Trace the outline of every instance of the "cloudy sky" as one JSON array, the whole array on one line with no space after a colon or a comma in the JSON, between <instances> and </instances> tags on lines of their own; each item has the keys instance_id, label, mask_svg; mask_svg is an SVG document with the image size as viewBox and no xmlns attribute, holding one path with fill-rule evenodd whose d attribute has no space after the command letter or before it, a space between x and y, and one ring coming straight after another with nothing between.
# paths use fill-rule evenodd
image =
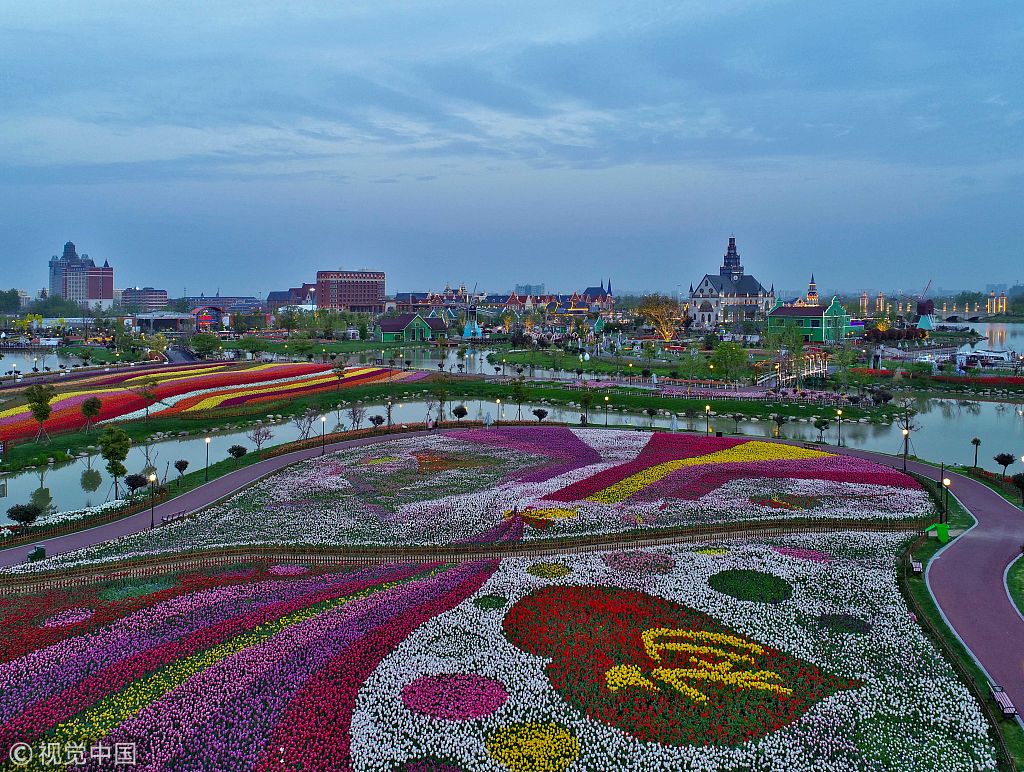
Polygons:
<instances>
[{"instance_id":1,"label":"cloudy sky","mask_svg":"<svg viewBox=\"0 0 1024 772\"><path fill-rule=\"evenodd\" d=\"M0 1L0 285L36 289L46 284L45 261L69 239L90 255L112 261L118 286L149 284L180 292L262 293L312 279L317 268L383 268L391 291L432 288L461 280L496 292L523 281L569 290L611 276L617 289L683 289L719 264L728 234L735 233L748 270L778 287L799 288L813 269L823 287L920 287L930 278L944 288L1024 279L1024 3L1002 0L831 3L818 0L712 0L656 2L439 0L305 3Z\"/></svg>"}]
</instances>

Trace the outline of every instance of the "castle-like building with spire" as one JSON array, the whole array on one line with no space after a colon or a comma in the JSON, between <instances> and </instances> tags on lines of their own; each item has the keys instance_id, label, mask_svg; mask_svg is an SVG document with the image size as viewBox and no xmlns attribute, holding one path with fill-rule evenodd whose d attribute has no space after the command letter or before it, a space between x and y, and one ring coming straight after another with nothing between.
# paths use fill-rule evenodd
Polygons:
<instances>
[{"instance_id":1,"label":"castle-like building with spire","mask_svg":"<svg viewBox=\"0 0 1024 772\"><path fill-rule=\"evenodd\" d=\"M697 325L707 328L748 320L764 318L775 303L774 284L768 290L752 275L745 273L737 250L735 237L730 236L719 274L706 274L698 283L695 289L691 283L689 293L689 315Z\"/></svg>"}]
</instances>

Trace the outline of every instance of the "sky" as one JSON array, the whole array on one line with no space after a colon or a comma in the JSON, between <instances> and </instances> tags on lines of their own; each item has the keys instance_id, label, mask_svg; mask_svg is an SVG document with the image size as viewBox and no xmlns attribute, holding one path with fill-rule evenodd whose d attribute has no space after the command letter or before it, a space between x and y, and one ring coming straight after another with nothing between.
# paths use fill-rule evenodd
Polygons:
<instances>
[{"instance_id":1,"label":"sky","mask_svg":"<svg viewBox=\"0 0 1024 772\"><path fill-rule=\"evenodd\" d=\"M572 290L611 277L615 290L676 292L718 268L729 234L735 234L747 271L778 288L804 287L812 270L823 289L958 287L1024 280L1024 3L1001 0L836 3L817 0L713 0L658 2L437 0L304 3L0 0L0 286L36 290L46 284L46 262L69 239L91 257L112 262L116 286L156 286L180 293L260 294L314 280L316 270L370 267L388 272L388 291L439 289L448 281L500 292L518 283L545 283L549 290Z\"/></svg>"}]
</instances>

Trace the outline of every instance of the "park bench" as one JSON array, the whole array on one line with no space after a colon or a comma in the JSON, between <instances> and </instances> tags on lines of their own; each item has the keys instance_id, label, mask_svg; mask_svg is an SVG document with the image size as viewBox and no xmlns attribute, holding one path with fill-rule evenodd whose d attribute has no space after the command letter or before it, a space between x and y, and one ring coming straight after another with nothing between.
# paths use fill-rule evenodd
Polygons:
<instances>
[{"instance_id":1,"label":"park bench","mask_svg":"<svg viewBox=\"0 0 1024 772\"><path fill-rule=\"evenodd\" d=\"M915 561L911 561L911 565L912 569L915 574L919 574L923 572L923 564L919 561L913 560Z\"/></svg>"},{"instance_id":2,"label":"park bench","mask_svg":"<svg viewBox=\"0 0 1024 772\"><path fill-rule=\"evenodd\" d=\"M809 442L803 442L801 446L805 449L810 449L815 450L819 449L819 445L817 443Z\"/></svg>"},{"instance_id":3,"label":"park bench","mask_svg":"<svg viewBox=\"0 0 1024 772\"><path fill-rule=\"evenodd\" d=\"M989 687L991 695L1001 711L1003 717L1015 716L1019 714L1009 697L1000 686L989 683Z\"/></svg>"}]
</instances>

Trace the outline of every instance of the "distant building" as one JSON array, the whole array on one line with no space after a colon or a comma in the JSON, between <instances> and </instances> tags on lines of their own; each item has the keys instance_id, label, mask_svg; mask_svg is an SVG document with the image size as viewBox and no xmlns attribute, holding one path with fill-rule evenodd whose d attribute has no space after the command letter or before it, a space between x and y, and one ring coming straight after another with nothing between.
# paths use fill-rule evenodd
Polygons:
<instances>
[{"instance_id":1,"label":"distant building","mask_svg":"<svg viewBox=\"0 0 1024 772\"><path fill-rule=\"evenodd\" d=\"M113 269L106 260L102 266L96 266L95 262L87 255L78 255L75 244L69 241L65 245L61 256L53 256L49 262L49 296L58 296L91 308L97 305L105 309L113 306L114 292L114 282Z\"/></svg>"},{"instance_id":2,"label":"distant building","mask_svg":"<svg viewBox=\"0 0 1024 772\"><path fill-rule=\"evenodd\" d=\"M181 299L189 309L205 308L219 311L222 315L242 313L254 313L262 310L264 301L252 296L222 296L218 293L213 296L206 296L202 294L198 296L187 296Z\"/></svg>"},{"instance_id":3,"label":"distant building","mask_svg":"<svg viewBox=\"0 0 1024 772\"><path fill-rule=\"evenodd\" d=\"M796 307L813 306L818 306L820 300L814 276L812 273L807 292L805 296L800 296L784 302L783 305Z\"/></svg>"},{"instance_id":4,"label":"distant building","mask_svg":"<svg viewBox=\"0 0 1024 772\"><path fill-rule=\"evenodd\" d=\"M336 271L318 271L315 296L317 309L372 313L383 313L385 305L385 273L378 271L351 271L340 270Z\"/></svg>"},{"instance_id":5,"label":"distant building","mask_svg":"<svg viewBox=\"0 0 1024 772\"><path fill-rule=\"evenodd\" d=\"M689 315L696 323L705 327L713 327L726 323L763 318L775 304L774 286L768 290L753 276L745 273L736 246L735 237L729 237L727 249L718 275L707 274L697 285L696 290L691 284L689 294Z\"/></svg>"},{"instance_id":6,"label":"distant building","mask_svg":"<svg viewBox=\"0 0 1024 772\"><path fill-rule=\"evenodd\" d=\"M778 333L789 327L795 326L802 334L805 342L838 342L861 332L862 328L855 329L851 324L851 319L847 311L837 298L833 298L830 305L813 305L791 306L777 302L767 315L769 333Z\"/></svg>"},{"instance_id":7,"label":"distant building","mask_svg":"<svg viewBox=\"0 0 1024 772\"><path fill-rule=\"evenodd\" d=\"M444 320L438 317L425 318L417 313L401 315L397 317L381 319L378 325L378 340L382 342L420 342L443 338L447 331L447 325Z\"/></svg>"},{"instance_id":8,"label":"distant building","mask_svg":"<svg viewBox=\"0 0 1024 772\"><path fill-rule=\"evenodd\" d=\"M290 306L315 306L316 284L310 283L304 283L300 286L291 288L285 291L273 291L268 294L266 306L268 313L274 314L283 307Z\"/></svg>"},{"instance_id":9,"label":"distant building","mask_svg":"<svg viewBox=\"0 0 1024 772\"><path fill-rule=\"evenodd\" d=\"M545 295L545 283L540 283L538 284L517 284L514 291L517 296L541 296Z\"/></svg>"},{"instance_id":10,"label":"distant building","mask_svg":"<svg viewBox=\"0 0 1024 772\"><path fill-rule=\"evenodd\" d=\"M162 310L168 306L168 294L166 290L149 287L142 288L126 288L121 291L120 303L123 307L128 308L140 313L145 313Z\"/></svg>"}]
</instances>

